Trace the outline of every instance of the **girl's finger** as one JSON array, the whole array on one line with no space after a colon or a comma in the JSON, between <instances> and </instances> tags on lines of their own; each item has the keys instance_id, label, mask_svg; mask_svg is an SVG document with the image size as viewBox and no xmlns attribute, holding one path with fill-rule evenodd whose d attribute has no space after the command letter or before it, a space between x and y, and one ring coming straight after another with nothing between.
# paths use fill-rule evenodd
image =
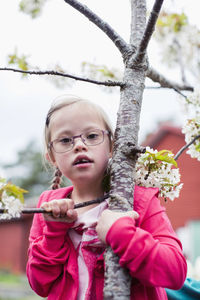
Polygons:
<instances>
[{"instance_id":1,"label":"girl's finger","mask_svg":"<svg viewBox=\"0 0 200 300\"><path fill-rule=\"evenodd\" d=\"M78 215L77 211L73 209L69 209L67 212L68 219L69 218L72 220L76 220L78 216Z\"/></svg>"},{"instance_id":2,"label":"girl's finger","mask_svg":"<svg viewBox=\"0 0 200 300\"><path fill-rule=\"evenodd\" d=\"M53 217L57 218L60 217L60 208L57 200L54 200L50 202L51 208L52 213Z\"/></svg>"},{"instance_id":3,"label":"girl's finger","mask_svg":"<svg viewBox=\"0 0 200 300\"><path fill-rule=\"evenodd\" d=\"M45 211L50 212L51 210L51 208L48 202L43 202L41 206L41 209L42 207Z\"/></svg>"},{"instance_id":4,"label":"girl's finger","mask_svg":"<svg viewBox=\"0 0 200 300\"><path fill-rule=\"evenodd\" d=\"M68 200L66 199L61 199L63 200L59 200L60 213L60 217L64 217L63 218L65 217L68 210Z\"/></svg>"},{"instance_id":5,"label":"girl's finger","mask_svg":"<svg viewBox=\"0 0 200 300\"><path fill-rule=\"evenodd\" d=\"M67 200L68 210L71 209L75 208L74 207L74 201L73 200L68 198Z\"/></svg>"}]
</instances>

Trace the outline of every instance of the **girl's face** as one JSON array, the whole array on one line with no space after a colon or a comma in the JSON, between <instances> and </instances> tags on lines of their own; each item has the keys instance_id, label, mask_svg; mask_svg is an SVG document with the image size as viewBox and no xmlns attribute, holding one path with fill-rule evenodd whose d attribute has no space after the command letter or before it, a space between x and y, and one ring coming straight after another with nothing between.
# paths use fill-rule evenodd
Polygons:
<instances>
[{"instance_id":1,"label":"girl's face","mask_svg":"<svg viewBox=\"0 0 200 300\"><path fill-rule=\"evenodd\" d=\"M55 166L59 168L63 175L70 179L73 185L94 184L99 188L101 184L109 159L111 156L111 148L109 138L106 133L104 136L104 141L100 144L93 146L88 146L84 144L80 137L74 139L74 146L70 151L63 153L56 153L52 148L51 160ZM63 107L59 110L54 112L51 118L50 125L51 141L62 138L76 136L86 132L89 130L94 129L106 130L105 125L100 115L94 108L86 103L78 103ZM82 160L88 161L83 163L76 163Z\"/></svg>"}]
</instances>

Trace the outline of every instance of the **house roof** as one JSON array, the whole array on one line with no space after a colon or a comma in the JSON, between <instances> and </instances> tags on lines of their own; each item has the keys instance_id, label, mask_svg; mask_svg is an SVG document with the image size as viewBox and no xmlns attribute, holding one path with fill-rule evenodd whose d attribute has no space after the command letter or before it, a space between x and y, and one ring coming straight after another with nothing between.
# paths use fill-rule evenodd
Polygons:
<instances>
[{"instance_id":1,"label":"house roof","mask_svg":"<svg viewBox=\"0 0 200 300\"><path fill-rule=\"evenodd\" d=\"M172 124L168 123L162 123L154 133L149 134L146 138L142 143L143 146L148 146L152 148L155 148L165 136L171 134L184 137L183 133L181 132L181 128L173 126Z\"/></svg>"}]
</instances>

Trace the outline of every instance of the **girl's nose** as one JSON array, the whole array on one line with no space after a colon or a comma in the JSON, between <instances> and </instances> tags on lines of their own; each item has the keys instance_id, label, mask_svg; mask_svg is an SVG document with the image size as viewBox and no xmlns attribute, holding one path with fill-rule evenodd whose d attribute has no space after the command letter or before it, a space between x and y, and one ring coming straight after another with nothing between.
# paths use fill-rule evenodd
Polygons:
<instances>
[{"instance_id":1,"label":"girl's nose","mask_svg":"<svg viewBox=\"0 0 200 300\"><path fill-rule=\"evenodd\" d=\"M86 150L87 148L87 147L83 142L81 138L80 137L75 139L74 140L74 151L77 151L75 152L82 150Z\"/></svg>"}]
</instances>

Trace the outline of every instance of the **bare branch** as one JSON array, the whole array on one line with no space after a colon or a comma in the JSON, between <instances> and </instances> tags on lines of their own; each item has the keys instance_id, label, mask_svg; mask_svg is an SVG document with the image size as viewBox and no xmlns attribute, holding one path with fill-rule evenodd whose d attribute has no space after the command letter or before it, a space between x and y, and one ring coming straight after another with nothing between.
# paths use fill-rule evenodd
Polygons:
<instances>
[{"instance_id":1,"label":"bare branch","mask_svg":"<svg viewBox=\"0 0 200 300\"><path fill-rule=\"evenodd\" d=\"M146 24L146 1L142 0L132 0L131 3L131 25L130 44L136 49L139 45L142 36L143 36Z\"/></svg>"},{"instance_id":2,"label":"bare branch","mask_svg":"<svg viewBox=\"0 0 200 300\"><path fill-rule=\"evenodd\" d=\"M174 157L175 160L177 160L182 153L191 145L198 139L200 139L200 135L198 135L192 139L191 142L190 142L182 147L176 154Z\"/></svg>"},{"instance_id":3,"label":"bare branch","mask_svg":"<svg viewBox=\"0 0 200 300\"><path fill-rule=\"evenodd\" d=\"M34 75L47 75L60 76L73 79L76 80L82 81L99 85L109 86L111 87L118 86L123 87L125 83L121 82L108 80L109 81L99 81L86 78L84 78L60 72L52 71L31 71L19 70L21 69L8 68L4 67L6 68L0 68L0 71L11 71L25 74Z\"/></svg>"},{"instance_id":4,"label":"bare branch","mask_svg":"<svg viewBox=\"0 0 200 300\"><path fill-rule=\"evenodd\" d=\"M97 15L86 6L79 2L75 0L63 0L77 10L85 16L93 23L103 31L114 43L121 53L123 55L130 50L129 47L129 46L123 39L109 24L104 21Z\"/></svg>"},{"instance_id":5,"label":"bare branch","mask_svg":"<svg viewBox=\"0 0 200 300\"><path fill-rule=\"evenodd\" d=\"M164 0L156 0L155 2L149 18L145 31L139 46L136 54L134 58L133 59L132 64L137 64L142 62L146 53L146 51L148 44L155 29L155 25L161 8Z\"/></svg>"},{"instance_id":6,"label":"bare branch","mask_svg":"<svg viewBox=\"0 0 200 300\"><path fill-rule=\"evenodd\" d=\"M160 87L170 88L174 89L176 92L182 90L192 91L195 89L191 86L187 85L182 85L171 81L167 79L162 75L155 70L156 69L150 68L149 68L147 72L147 77L149 77L152 81L157 82L162 86Z\"/></svg>"},{"instance_id":7,"label":"bare branch","mask_svg":"<svg viewBox=\"0 0 200 300\"><path fill-rule=\"evenodd\" d=\"M162 89L166 88L166 89L169 87L155 86L145 86L145 89ZM187 96L183 94L183 93L178 90L174 89L176 92L186 99L187 97Z\"/></svg>"}]
</instances>

